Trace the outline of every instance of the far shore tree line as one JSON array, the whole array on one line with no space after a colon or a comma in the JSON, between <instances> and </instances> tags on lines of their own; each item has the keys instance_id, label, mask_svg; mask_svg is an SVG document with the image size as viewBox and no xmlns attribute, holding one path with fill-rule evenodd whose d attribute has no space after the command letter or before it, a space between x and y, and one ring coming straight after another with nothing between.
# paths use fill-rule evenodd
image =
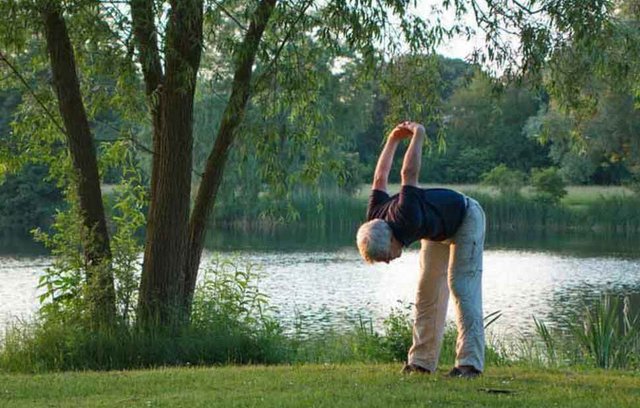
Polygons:
<instances>
[{"instance_id":1,"label":"far shore tree line","mask_svg":"<svg viewBox=\"0 0 640 408\"><path fill-rule=\"evenodd\" d=\"M436 57L436 74L419 68L424 63L433 64L427 56L405 57L393 63L378 62L381 74L363 79L365 68L356 61L336 72L326 71L327 84L317 91L326 108L325 117L332 122L332 129L323 129L323 140L333 140L331 156L341 167L339 172L323 171L319 178L323 186L336 186L347 195L370 181L384 135L390 124L390 96L383 88L397 75L409 78L428 76L439 78L443 124L431 124L429 147L424 159L422 180L429 183L493 185L503 194L515 193L528 184L541 193L535 196L546 202L556 203L566 194L565 185L623 185L635 190L640 188L638 163L632 152L640 131L640 111L634 105L634 96L628 92L603 88L595 96L593 111L579 122L571 110L561 110L543 86L534 89L527 83L501 83L504 78L492 77L481 71L478 66L461 60ZM0 223L7 232L24 234L35 227L48 225L56 208L62 206L63 197L54 180L47 179L47 166L32 164L6 176L0 190ZM233 152L218 201L225 214L255 213L250 207L271 190L268 177L261 177L260 170L266 167L259 156L249 154L250 146L242 146L239 153ZM208 112L216 112L216 95L205 90L195 101L196 120L194 126L194 167L201 169L212 142L206 135L219 123L206 117ZM0 94L3 110L0 123L0 132L8 136L11 121L23 96L20 89L13 88ZM99 119L91 125L108 140L117 141L115 130L124 127L122 118L111 114L108 127ZM148 190L151 170L149 152L143 150L136 153L135 165L141 172L144 185ZM277 164L282 178L288 173L298 171L297 153L289 153L287 159ZM122 181L122 173L113 167L104 170L102 182L108 186ZM282 204L281 192L271 198L273 208ZM140 126L136 138L145 139L148 129ZM247 124L247 132L261 132L258 124ZM282 126L281 143L282 148L286 142L287 131ZM402 155L397 156L395 166L399 168ZM305 183L291 183L291 188L298 188ZM324 61L316 70L328 69ZM392 180L398 182L397 172L392 172Z\"/></svg>"},{"instance_id":2,"label":"far shore tree line","mask_svg":"<svg viewBox=\"0 0 640 408\"><path fill-rule=\"evenodd\" d=\"M189 322L206 229L214 207L232 203L241 209L266 196L280 212L300 185L341 185L347 192L369 179L385 133L398 121L410 118L427 124L429 139L423 181L473 183L501 168L521 172L556 167L562 179L572 183L620 184L637 182L640 166L637 100L640 91L639 6L635 0L569 2L559 1L443 1L441 6L461 16L472 12L488 43L469 63L437 56L433 50L452 34L465 35L469 29L461 21L445 28L437 19L422 19L411 13L411 2L392 0L377 2L325 1L174 1L134 0L123 2L37 0L30 2L11 0L0 3L0 110L0 171L4 180L0 193L40 218L39 194L57 199L42 182L43 174L59 188L66 204L56 216L52 233L36 232L58 259L48 273L49 310L78 313L92 330L130 319L123 315L135 298L135 323L144 328L181 327ZM140 283L130 280L138 252L144 252ZM518 32L519 44L505 40L504 32ZM499 66L500 76L481 71L484 66ZM144 227L145 236L141 244L135 240L136 229ZM3 205L2 212L20 214Z\"/></svg>"}]
</instances>

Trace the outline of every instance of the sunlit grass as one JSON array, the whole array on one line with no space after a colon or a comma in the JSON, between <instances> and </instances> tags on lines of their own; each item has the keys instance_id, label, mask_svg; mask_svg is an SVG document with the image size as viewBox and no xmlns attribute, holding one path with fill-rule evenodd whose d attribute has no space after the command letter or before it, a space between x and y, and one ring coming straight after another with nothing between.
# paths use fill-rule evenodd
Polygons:
<instances>
[{"instance_id":1,"label":"sunlit grass","mask_svg":"<svg viewBox=\"0 0 640 408\"><path fill-rule=\"evenodd\" d=\"M617 197L629 197L634 195L633 191L623 186L569 186L567 189L568 194L563 198L562 202L569 206L584 206L601 200L602 199Z\"/></svg>"},{"instance_id":2,"label":"sunlit grass","mask_svg":"<svg viewBox=\"0 0 640 408\"><path fill-rule=\"evenodd\" d=\"M589 204L600 200L604 198L633 196L633 191L626 187L622 186L566 186L567 194L562 200L563 204L570 206L580 206ZM421 188L446 188L458 191L467 194L479 193L496 197L499 193L497 188L480 184L428 184L421 184ZM369 195L371 187L369 184L363 184L360 188L357 195L358 198L366 200ZM389 193L394 194L400 190L400 183L389 184ZM526 187L522 189L522 194L526 197L532 196L532 192L530 187Z\"/></svg>"},{"instance_id":3,"label":"sunlit grass","mask_svg":"<svg viewBox=\"0 0 640 408\"><path fill-rule=\"evenodd\" d=\"M37 375L0 375L0 405L16 407L65 406L126 406L191 407L228 406L291 407L422 407L426 406L495 407L635 407L640 397L640 375L632 372L606 372L598 370L554 370L517 367L489 368L481 378L470 380L445 378L443 369L432 376L399 374L401 364L378 364L263 366L235 366L200 368L179 368L101 373L92 372Z\"/></svg>"}]
</instances>

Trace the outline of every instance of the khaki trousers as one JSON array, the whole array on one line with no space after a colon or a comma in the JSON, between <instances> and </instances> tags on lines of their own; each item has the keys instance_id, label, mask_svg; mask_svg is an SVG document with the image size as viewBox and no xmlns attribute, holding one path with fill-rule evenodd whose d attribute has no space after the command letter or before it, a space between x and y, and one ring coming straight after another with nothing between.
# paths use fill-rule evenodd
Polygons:
<instances>
[{"instance_id":1,"label":"khaki trousers","mask_svg":"<svg viewBox=\"0 0 640 408\"><path fill-rule=\"evenodd\" d=\"M413 330L413 344L408 353L408 362L435 372L437 366L444 333L447 308L450 292L454 297L458 335L456 346L456 366L472 366L480 371L484 371L484 332L482 302L482 285L483 253L485 234L485 214L478 202L469 198L467 211L462 223L455 235L448 240L439 242L423 240L420 255L420 274L415 303L415 320Z\"/></svg>"}]
</instances>

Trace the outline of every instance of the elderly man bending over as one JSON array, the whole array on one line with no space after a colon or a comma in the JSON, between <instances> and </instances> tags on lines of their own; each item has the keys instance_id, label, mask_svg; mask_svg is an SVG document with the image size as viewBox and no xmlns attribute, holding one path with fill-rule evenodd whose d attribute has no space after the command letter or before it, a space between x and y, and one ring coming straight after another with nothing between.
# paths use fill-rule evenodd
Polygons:
<instances>
[{"instance_id":1,"label":"elderly man bending over","mask_svg":"<svg viewBox=\"0 0 640 408\"><path fill-rule=\"evenodd\" d=\"M456 321L458 332L455 367L449 372L449 376L460 377L475 377L484 370L484 336L481 281L485 232L485 215L478 202L455 191L446 189L421 189L418 185L425 131L423 125L413 122L403 122L392 130L381 153L376 168L367 213L368 221L359 228L357 235L357 244L362 257L368 262L388 262L400 256L403 248L421 239L420 264L420 274L415 303L415 320L413 328L413 343L408 353L408 360L403 369L405 373L431 373L436 370L444 332L449 293L453 294L457 317ZM400 140L411 138L401 169L402 186L399 194L391 196L387 193L388 176L396 149Z\"/></svg>"}]
</instances>

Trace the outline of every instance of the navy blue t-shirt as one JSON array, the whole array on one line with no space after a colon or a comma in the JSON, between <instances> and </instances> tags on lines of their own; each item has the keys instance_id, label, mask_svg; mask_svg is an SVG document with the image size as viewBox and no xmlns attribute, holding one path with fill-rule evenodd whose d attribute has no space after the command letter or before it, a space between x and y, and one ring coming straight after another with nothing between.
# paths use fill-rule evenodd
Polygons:
<instances>
[{"instance_id":1,"label":"navy blue t-shirt","mask_svg":"<svg viewBox=\"0 0 640 408\"><path fill-rule=\"evenodd\" d=\"M417 187L405 185L401 189L399 193L392 196L381 190L372 190L369 200L367 215L367 220L378 219L383 219L389 224L395 236L405 247L420 239L427 239L435 241L442 241L453 236L462 222L466 211L466 197L458 192L447 189L424 189Z\"/></svg>"}]
</instances>

